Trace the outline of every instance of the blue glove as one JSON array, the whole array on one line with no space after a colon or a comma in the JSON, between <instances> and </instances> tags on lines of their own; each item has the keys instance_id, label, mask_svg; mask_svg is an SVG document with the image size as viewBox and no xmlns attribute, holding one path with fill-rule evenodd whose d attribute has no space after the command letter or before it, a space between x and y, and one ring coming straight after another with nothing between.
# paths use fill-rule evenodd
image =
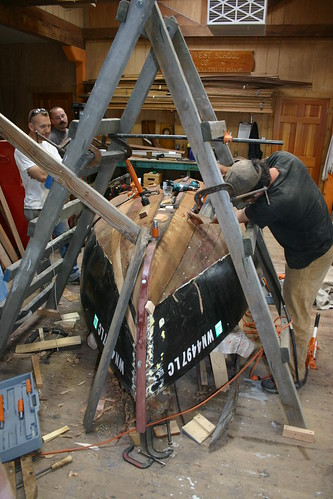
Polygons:
<instances>
[{"instance_id":1,"label":"blue glove","mask_svg":"<svg viewBox=\"0 0 333 499\"><path fill-rule=\"evenodd\" d=\"M46 189L50 189L51 186L53 181L53 177L52 177L49 175L48 175L46 180L44 184Z\"/></svg>"}]
</instances>

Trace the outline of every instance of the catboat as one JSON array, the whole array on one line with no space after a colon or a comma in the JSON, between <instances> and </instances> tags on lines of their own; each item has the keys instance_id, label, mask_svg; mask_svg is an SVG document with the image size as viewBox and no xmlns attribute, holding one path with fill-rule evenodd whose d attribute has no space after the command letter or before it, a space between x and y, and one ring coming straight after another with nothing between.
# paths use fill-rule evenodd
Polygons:
<instances>
[{"instance_id":1,"label":"catboat","mask_svg":"<svg viewBox=\"0 0 333 499\"><path fill-rule=\"evenodd\" d=\"M149 197L150 204L143 218L141 197L130 198L117 208L138 224L151 230L154 220L158 220L158 237L147 246L145 257L137 278L126 315L122 324L117 342L112 355L111 366L122 386L135 397L137 390L136 369L138 365L137 342L145 342L145 396L147 400L156 395L164 388L176 381L211 352L237 325L247 308L246 300L218 224L203 224L196 227L187 221L187 213L195 204L193 191L180 192L172 209L160 208L164 201L163 192L159 190ZM120 292L133 251L134 245L101 218L94 225L86 244L82 261L81 300L89 330L93 333L99 348L103 349Z\"/></svg>"}]
</instances>

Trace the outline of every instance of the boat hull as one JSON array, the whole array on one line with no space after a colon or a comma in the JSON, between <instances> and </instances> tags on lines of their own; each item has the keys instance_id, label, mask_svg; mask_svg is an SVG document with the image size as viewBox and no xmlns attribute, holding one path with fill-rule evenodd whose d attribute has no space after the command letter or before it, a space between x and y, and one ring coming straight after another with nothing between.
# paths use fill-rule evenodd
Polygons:
<instances>
[{"instance_id":1,"label":"boat hull","mask_svg":"<svg viewBox=\"0 0 333 499\"><path fill-rule=\"evenodd\" d=\"M164 260L169 258L163 249L164 261L158 254L158 247L162 242L157 243L153 258L159 261L159 266L151 265L152 269L149 298L159 295L159 302L153 301L155 307L152 314L147 314L146 339L146 399L153 397L165 387L173 383L210 353L232 330L238 323L247 308L247 304L230 256L222 242L218 225L207 227L191 228L190 238L183 255L180 255L176 271L171 275L165 276L165 285L163 291L156 292L156 286L160 288L161 275L158 269L163 270L166 264ZM89 329L94 334L100 349L104 346L119 296L119 266L125 269L126 265L110 250L110 241L115 238L114 244L122 248L121 256L124 257L128 245L118 239L119 235L102 221L102 226L93 231L86 244L82 265L81 300ZM128 312L122 324L119 336L112 357L111 363L113 370L125 389L135 396L136 390L136 331L139 290L132 294ZM170 258L175 258L177 239L171 246L169 237ZM183 221L185 238L188 222L185 218ZM169 224L165 233L174 228ZM139 272L137 289L141 277ZM155 275L158 282L155 286Z\"/></svg>"}]
</instances>

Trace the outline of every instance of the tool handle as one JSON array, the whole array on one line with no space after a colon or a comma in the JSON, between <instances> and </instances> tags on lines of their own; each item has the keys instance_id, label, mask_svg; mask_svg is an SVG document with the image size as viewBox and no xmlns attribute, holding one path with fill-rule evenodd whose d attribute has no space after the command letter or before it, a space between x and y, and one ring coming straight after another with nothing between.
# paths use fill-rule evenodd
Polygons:
<instances>
[{"instance_id":1,"label":"tool handle","mask_svg":"<svg viewBox=\"0 0 333 499\"><path fill-rule=\"evenodd\" d=\"M59 461L51 465L51 470L54 471L72 462L72 456L70 455Z\"/></svg>"},{"instance_id":2,"label":"tool handle","mask_svg":"<svg viewBox=\"0 0 333 499\"><path fill-rule=\"evenodd\" d=\"M29 378L27 378L26 381L26 390L27 394L31 393L32 391L31 382Z\"/></svg>"}]
</instances>

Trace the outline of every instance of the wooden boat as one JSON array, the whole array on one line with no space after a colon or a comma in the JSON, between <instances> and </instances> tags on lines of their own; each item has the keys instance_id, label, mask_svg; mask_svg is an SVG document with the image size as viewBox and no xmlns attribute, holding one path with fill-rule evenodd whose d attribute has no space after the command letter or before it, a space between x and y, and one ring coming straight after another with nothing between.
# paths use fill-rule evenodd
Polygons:
<instances>
[{"instance_id":1,"label":"wooden boat","mask_svg":"<svg viewBox=\"0 0 333 499\"><path fill-rule=\"evenodd\" d=\"M150 231L154 220L159 220L159 236L148 245L144 262L139 273L112 358L112 368L124 387L135 397L136 391L137 341L138 333L144 336L138 342L145 342L145 398L149 399L179 378L211 352L229 333L238 323L247 308L246 301L218 224L204 224L196 227L187 220L187 213L194 205L194 191L180 192L176 199L176 206L169 210L160 208L163 198L163 191L151 196L147 216L140 218L142 206L140 197L131 199L119 206L120 210L141 226L146 226ZM98 220L85 247L82 266L81 299L88 326L95 335L99 348L103 349L134 245L103 220ZM144 330L140 332L140 324Z\"/></svg>"}]
</instances>

